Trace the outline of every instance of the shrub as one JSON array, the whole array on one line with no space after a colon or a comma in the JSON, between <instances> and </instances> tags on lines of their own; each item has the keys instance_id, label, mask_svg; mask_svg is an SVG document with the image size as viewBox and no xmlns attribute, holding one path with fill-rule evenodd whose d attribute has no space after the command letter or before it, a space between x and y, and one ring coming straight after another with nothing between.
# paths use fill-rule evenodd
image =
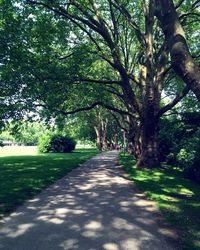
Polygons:
<instances>
[{"instance_id":1,"label":"shrub","mask_svg":"<svg viewBox=\"0 0 200 250\"><path fill-rule=\"evenodd\" d=\"M166 162L171 165L175 165L183 170L184 176L196 182L200 183L200 129L194 124L189 124L189 121L175 119L169 120L164 119L161 121L160 142L160 146L161 160Z\"/></svg>"},{"instance_id":2,"label":"shrub","mask_svg":"<svg viewBox=\"0 0 200 250\"><path fill-rule=\"evenodd\" d=\"M51 135L49 134L47 134L43 136L39 139L38 147L38 151L41 153L46 153L50 152L51 146Z\"/></svg>"},{"instance_id":3,"label":"shrub","mask_svg":"<svg viewBox=\"0 0 200 250\"><path fill-rule=\"evenodd\" d=\"M177 155L177 161L179 166L183 168L187 168L187 167L192 165L194 161L195 157L195 150L191 150L187 149L187 145L186 147L181 149Z\"/></svg>"},{"instance_id":4,"label":"shrub","mask_svg":"<svg viewBox=\"0 0 200 250\"><path fill-rule=\"evenodd\" d=\"M44 153L52 152L59 153L67 153L72 151L75 149L76 143L73 138L69 137L70 136L65 136L58 134L50 134L43 136L39 141L39 143L38 148L39 152Z\"/></svg>"},{"instance_id":5,"label":"shrub","mask_svg":"<svg viewBox=\"0 0 200 250\"><path fill-rule=\"evenodd\" d=\"M184 175L188 178L193 180L199 183L200 185L200 130L198 130L195 135L190 141L191 142L188 148L187 147L188 152L193 153L193 157L192 162L191 164L185 167L184 171Z\"/></svg>"},{"instance_id":6,"label":"shrub","mask_svg":"<svg viewBox=\"0 0 200 250\"><path fill-rule=\"evenodd\" d=\"M172 153L169 153L166 157L166 162L170 165L175 165L177 163L176 159L176 155L175 154L171 152Z\"/></svg>"},{"instance_id":7,"label":"shrub","mask_svg":"<svg viewBox=\"0 0 200 250\"><path fill-rule=\"evenodd\" d=\"M177 120L169 120L165 118L161 120L160 127L160 132L159 139L160 143L159 147L160 151L160 160L162 161L166 161L170 164L175 164L176 162L176 156L180 149L182 139L186 134L185 132L183 123Z\"/></svg>"},{"instance_id":8,"label":"shrub","mask_svg":"<svg viewBox=\"0 0 200 250\"><path fill-rule=\"evenodd\" d=\"M197 161L195 165L194 163L193 165L189 167L184 169L184 176L194 181L195 181L200 184L200 160L197 164Z\"/></svg>"}]
</instances>

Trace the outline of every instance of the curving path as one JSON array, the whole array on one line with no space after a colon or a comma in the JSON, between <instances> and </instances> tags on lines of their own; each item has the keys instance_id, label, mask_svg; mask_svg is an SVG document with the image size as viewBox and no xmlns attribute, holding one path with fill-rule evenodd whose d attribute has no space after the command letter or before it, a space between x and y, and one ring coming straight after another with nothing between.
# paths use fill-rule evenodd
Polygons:
<instances>
[{"instance_id":1,"label":"curving path","mask_svg":"<svg viewBox=\"0 0 200 250\"><path fill-rule=\"evenodd\" d=\"M114 151L97 155L85 163L81 167L74 170L65 177L50 187L33 199L27 202L16 211L0 223L0 249L7 250L72 250L76 249L83 250L147 250L172 250L164 235L166 232L157 222L156 210L154 206L151 202L144 199L142 194L137 191L132 183L124 177L121 167L117 165L117 160L118 152Z\"/></svg>"}]
</instances>

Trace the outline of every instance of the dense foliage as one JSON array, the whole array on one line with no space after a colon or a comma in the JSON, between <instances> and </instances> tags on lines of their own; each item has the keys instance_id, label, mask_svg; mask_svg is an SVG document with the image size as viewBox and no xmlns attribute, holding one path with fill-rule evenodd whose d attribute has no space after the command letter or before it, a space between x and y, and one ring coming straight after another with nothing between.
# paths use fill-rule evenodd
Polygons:
<instances>
[{"instance_id":1,"label":"dense foliage","mask_svg":"<svg viewBox=\"0 0 200 250\"><path fill-rule=\"evenodd\" d=\"M73 138L72 138L68 136L64 136L60 134L46 134L39 140L38 149L40 153L47 153L51 152L58 153L68 153L74 150L76 145L76 143Z\"/></svg>"},{"instance_id":2,"label":"dense foliage","mask_svg":"<svg viewBox=\"0 0 200 250\"><path fill-rule=\"evenodd\" d=\"M69 115L76 121L76 114L83 111L88 112L95 108L97 112L89 118L89 122L83 121L79 134L86 138L86 127L91 127L96 134L87 138L93 140L95 135L100 149L103 145L117 137L115 133L106 133L115 126L109 116L113 116L118 128L116 130L119 135L122 129L126 135L130 150L137 160L138 167L145 168L154 168L160 166L159 147L159 134L162 140L159 129L160 120L182 102L185 97L193 91L197 98L200 96L200 89L198 64L199 60L198 32L200 27L198 1L158 0L131 1L113 0L100 1L96 0L53 1L43 0L39 1L31 0L2 0L0 9L1 49L2 54L0 60L1 68L0 125L11 119L21 119L25 116L37 112L41 116L54 119L61 115ZM185 151L178 150L177 157L181 163ZM171 148L163 144L161 149L172 154ZM104 113L101 108L106 108L110 113ZM191 67L186 67L188 63Z\"/></svg>"},{"instance_id":3,"label":"dense foliage","mask_svg":"<svg viewBox=\"0 0 200 250\"><path fill-rule=\"evenodd\" d=\"M181 115L162 120L161 122L160 143L160 156L162 161L166 161L170 165L175 166L181 168L184 172L185 176L200 183L200 115L196 111L192 113L185 113Z\"/></svg>"},{"instance_id":4,"label":"dense foliage","mask_svg":"<svg viewBox=\"0 0 200 250\"><path fill-rule=\"evenodd\" d=\"M45 133L49 130L48 129L46 125L43 124L45 123L34 122L30 122L22 120L19 122L15 122L13 125L12 123L8 124L7 125L4 130L0 133L0 140L4 141L8 141L22 145L37 145L40 137Z\"/></svg>"}]
</instances>

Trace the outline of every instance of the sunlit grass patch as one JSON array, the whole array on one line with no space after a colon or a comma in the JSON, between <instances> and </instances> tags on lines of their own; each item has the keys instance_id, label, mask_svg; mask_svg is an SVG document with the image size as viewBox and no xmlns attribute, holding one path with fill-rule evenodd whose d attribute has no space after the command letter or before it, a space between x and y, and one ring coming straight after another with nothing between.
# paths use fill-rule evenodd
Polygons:
<instances>
[{"instance_id":1,"label":"sunlit grass patch","mask_svg":"<svg viewBox=\"0 0 200 250\"><path fill-rule=\"evenodd\" d=\"M164 168L150 170L146 169L137 169L135 166L135 162L131 156L120 154L120 163L128 174L130 178L134 181L141 191L142 191L151 199L155 201L162 212L168 223L176 229L180 235L180 244L182 249L192 250L195 249L200 249L200 186L187 179L184 178L182 173L179 169L165 166Z\"/></svg>"},{"instance_id":2,"label":"sunlit grass patch","mask_svg":"<svg viewBox=\"0 0 200 250\"><path fill-rule=\"evenodd\" d=\"M64 153L60 154L56 153L36 155L32 156L28 155L22 156L14 156L0 157L0 216L13 210L17 206L21 204L26 200L32 197L48 186L53 183L60 178L61 178L74 168L85 161L90 158L97 153L97 149L79 149L71 153Z\"/></svg>"},{"instance_id":3,"label":"sunlit grass patch","mask_svg":"<svg viewBox=\"0 0 200 250\"><path fill-rule=\"evenodd\" d=\"M35 146L3 146L5 147L0 147L0 157L14 156L21 155L36 155L38 154L37 149L37 147Z\"/></svg>"}]
</instances>

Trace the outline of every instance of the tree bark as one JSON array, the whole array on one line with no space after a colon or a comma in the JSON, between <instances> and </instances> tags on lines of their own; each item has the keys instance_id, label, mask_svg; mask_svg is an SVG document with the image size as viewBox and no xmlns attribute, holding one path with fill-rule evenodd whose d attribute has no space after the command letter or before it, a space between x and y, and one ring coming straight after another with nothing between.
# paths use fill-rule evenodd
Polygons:
<instances>
[{"instance_id":1,"label":"tree bark","mask_svg":"<svg viewBox=\"0 0 200 250\"><path fill-rule=\"evenodd\" d=\"M147 74L146 87L145 94L143 98L143 110L139 128L138 129L137 136L139 136L139 142L140 154L138 160L137 166L141 168L155 168L160 166L159 153L159 140L158 142L159 134L159 121L160 99L160 92L158 88L158 84L156 84L153 80L154 75L150 70Z\"/></svg>"},{"instance_id":2,"label":"tree bark","mask_svg":"<svg viewBox=\"0 0 200 250\"><path fill-rule=\"evenodd\" d=\"M141 149L141 129L142 128L138 127L136 129L137 133L136 131L135 136L134 142L135 140L134 145L134 154L136 159L139 159L141 155L142 150Z\"/></svg>"},{"instance_id":3,"label":"tree bark","mask_svg":"<svg viewBox=\"0 0 200 250\"><path fill-rule=\"evenodd\" d=\"M164 33L170 53L172 66L175 71L183 80L190 88L196 96L199 101L200 99L200 69L192 57L189 50L183 28L180 22L174 5L172 0L155 0L156 5L156 9L155 13L161 24L161 27Z\"/></svg>"},{"instance_id":4,"label":"tree bark","mask_svg":"<svg viewBox=\"0 0 200 250\"><path fill-rule=\"evenodd\" d=\"M100 110L97 110L97 121L98 125L94 127L96 133L97 139L97 144L99 151L106 150L107 150L108 146L107 137L108 123L108 119L106 118L104 123L103 119L102 114Z\"/></svg>"},{"instance_id":5,"label":"tree bark","mask_svg":"<svg viewBox=\"0 0 200 250\"><path fill-rule=\"evenodd\" d=\"M146 53L146 62L145 64L146 68L146 72L143 72L142 81L143 81L142 108L142 112L140 120L140 129L141 143L140 147L141 153L137 162L137 166L141 168L155 168L160 166L159 155L158 139L159 129L159 118L158 114L160 107L160 95L159 84L158 70L156 70L154 46L154 19L155 3L153 0L149 2L148 9L144 8L145 20L145 31Z\"/></svg>"},{"instance_id":6,"label":"tree bark","mask_svg":"<svg viewBox=\"0 0 200 250\"><path fill-rule=\"evenodd\" d=\"M140 150L141 148L141 153L138 160L137 165L140 168L155 168L160 166L159 155L159 143L158 141L159 127L157 118L151 116L150 119L147 118L141 128L141 145Z\"/></svg>"},{"instance_id":7,"label":"tree bark","mask_svg":"<svg viewBox=\"0 0 200 250\"><path fill-rule=\"evenodd\" d=\"M128 134L127 132L128 147L128 153L135 156L135 138L134 134L135 135L134 131L129 129Z\"/></svg>"},{"instance_id":8,"label":"tree bark","mask_svg":"<svg viewBox=\"0 0 200 250\"><path fill-rule=\"evenodd\" d=\"M129 128L127 133L128 145L128 150L129 154L134 155L135 158L138 159L139 159L141 152L141 132L139 127L138 127L136 122L133 122L129 124Z\"/></svg>"},{"instance_id":9,"label":"tree bark","mask_svg":"<svg viewBox=\"0 0 200 250\"><path fill-rule=\"evenodd\" d=\"M159 116L157 115L158 111L158 107L157 103L153 100L151 107L147 108L144 112L143 116L143 120L139 124L135 123L132 126L130 130L130 127L127 134L128 142L128 150L130 154L134 156L137 160L137 167L142 168L148 168L150 169L155 168L160 166L159 149Z\"/></svg>"},{"instance_id":10,"label":"tree bark","mask_svg":"<svg viewBox=\"0 0 200 250\"><path fill-rule=\"evenodd\" d=\"M102 128L103 137L102 141L103 143L103 150L105 150L105 152L108 148L107 134L108 124L108 120L107 118L104 124L102 124L102 126L103 130Z\"/></svg>"},{"instance_id":11,"label":"tree bark","mask_svg":"<svg viewBox=\"0 0 200 250\"><path fill-rule=\"evenodd\" d=\"M97 139L97 147L100 152L102 151L103 143L103 139L101 126L96 127L96 125L94 128L96 133Z\"/></svg>"}]
</instances>

